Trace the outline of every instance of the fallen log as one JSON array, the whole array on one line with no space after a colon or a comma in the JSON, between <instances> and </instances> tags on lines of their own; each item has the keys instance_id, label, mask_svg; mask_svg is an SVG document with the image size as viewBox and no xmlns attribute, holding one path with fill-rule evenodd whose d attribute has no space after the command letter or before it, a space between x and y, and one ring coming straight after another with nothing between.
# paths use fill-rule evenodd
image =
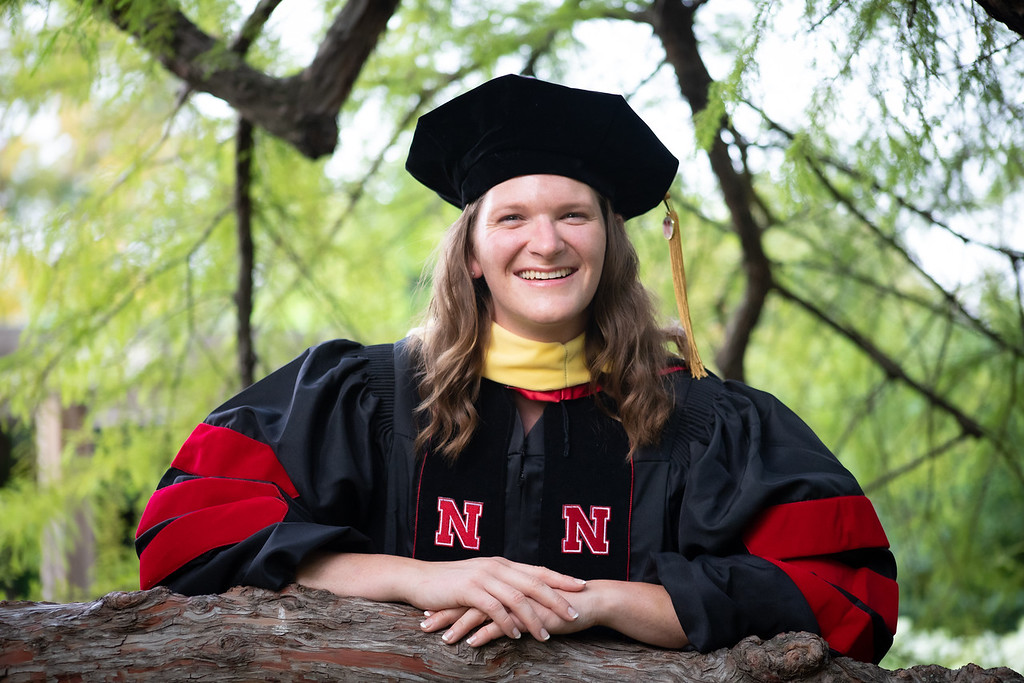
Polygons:
<instances>
[{"instance_id":1,"label":"fallen log","mask_svg":"<svg viewBox=\"0 0 1024 683\"><path fill-rule=\"evenodd\" d=\"M51 680L112 681L195 680L238 681L439 681L443 680L500 681L532 677L544 680L629 681L668 680L690 682L853 681L910 683L1024 681L1022 675L1005 668L985 670L971 664L955 671L932 665L894 671L832 655L823 639L808 633L786 633L765 642L751 636L730 649L703 654L647 647L611 634L584 634L541 643L526 637L519 641L503 640L476 649L462 644L446 647L436 635L423 634L418 626L423 614L407 605L338 597L330 593L291 586L280 592L238 587L222 595L186 597L162 588L136 592L116 592L90 603L0 602L0 680L12 682Z\"/></svg>"}]
</instances>

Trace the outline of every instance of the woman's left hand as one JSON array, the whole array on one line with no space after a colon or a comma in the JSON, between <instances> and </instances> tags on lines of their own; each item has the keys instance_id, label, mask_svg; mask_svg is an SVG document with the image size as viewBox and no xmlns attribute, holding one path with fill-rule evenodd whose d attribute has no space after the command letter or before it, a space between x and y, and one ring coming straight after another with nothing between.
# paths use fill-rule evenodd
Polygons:
<instances>
[{"instance_id":1,"label":"woman's left hand","mask_svg":"<svg viewBox=\"0 0 1024 683\"><path fill-rule=\"evenodd\" d=\"M420 627L426 632L435 632L446 628L441 640L448 644L455 644L476 629L465 641L476 648L503 636L502 630L481 611L475 608L458 607L429 612ZM546 640L553 634L564 634L578 632L596 624L592 619L595 610L592 604L596 592L588 587L581 592L571 593L558 592L571 602L580 615L577 619L571 620L560 617L555 613L534 601L530 601L532 607L541 619L543 624L542 639ZM517 628L525 632L523 625L516 623ZM592 618L584 618L584 613Z\"/></svg>"},{"instance_id":2,"label":"woman's left hand","mask_svg":"<svg viewBox=\"0 0 1024 683\"><path fill-rule=\"evenodd\" d=\"M596 625L606 626L642 642L658 646L677 648L685 646L688 640L678 621L670 598L662 586L648 583L605 580L588 581L583 591L569 593L557 591L570 602L580 616L570 621L531 600L533 608L544 624L542 639L547 640L550 635L575 633ZM475 648L505 635L501 629L477 608L458 607L430 612L420 625L426 633L446 629L441 639L448 644L457 643L471 633L465 642Z\"/></svg>"}]
</instances>

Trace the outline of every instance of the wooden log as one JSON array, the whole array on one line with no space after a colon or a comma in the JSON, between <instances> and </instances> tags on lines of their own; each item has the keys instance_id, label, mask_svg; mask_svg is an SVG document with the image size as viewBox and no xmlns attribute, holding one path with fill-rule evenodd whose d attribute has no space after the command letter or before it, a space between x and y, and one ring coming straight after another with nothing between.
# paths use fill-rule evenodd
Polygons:
<instances>
[{"instance_id":1,"label":"wooden log","mask_svg":"<svg viewBox=\"0 0 1024 683\"><path fill-rule=\"evenodd\" d=\"M787 681L943 682L1024 681L1024 677L1008 669L984 669L971 665L955 671L931 665L894 672L831 654L822 638L806 633L783 634L765 642L751 636L730 649L703 654L647 647L611 634L584 634L541 643L526 637L519 641L502 640L477 649L461 644L446 647L437 635L420 632L421 612L407 605L338 597L330 593L291 586L280 592L238 587L222 595L187 597L159 588L147 591L111 593L90 603L0 602L0 680L12 683L47 680L106 681L201 680L232 681L439 681L443 680L504 681L516 679L610 681L728 681L732 683Z\"/></svg>"}]
</instances>

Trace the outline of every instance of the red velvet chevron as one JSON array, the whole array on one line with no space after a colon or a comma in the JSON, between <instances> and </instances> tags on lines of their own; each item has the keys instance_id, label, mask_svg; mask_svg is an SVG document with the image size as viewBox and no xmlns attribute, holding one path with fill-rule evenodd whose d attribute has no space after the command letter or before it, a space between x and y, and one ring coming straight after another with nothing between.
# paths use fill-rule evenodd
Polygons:
<instances>
[{"instance_id":1,"label":"red velvet chevron","mask_svg":"<svg viewBox=\"0 0 1024 683\"><path fill-rule=\"evenodd\" d=\"M798 587L817 617L822 635L836 651L866 661L874 661L874 628L871 614L849 596L880 616L891 633L895 633L898 602L898 588L895 580L866 567L851 567L827 556L848 551L890 547L870 500L863 496L845 496L777 505L764 511L743 537L749 552L771 562L784 571Z\"/></svg>"}]
</instances>

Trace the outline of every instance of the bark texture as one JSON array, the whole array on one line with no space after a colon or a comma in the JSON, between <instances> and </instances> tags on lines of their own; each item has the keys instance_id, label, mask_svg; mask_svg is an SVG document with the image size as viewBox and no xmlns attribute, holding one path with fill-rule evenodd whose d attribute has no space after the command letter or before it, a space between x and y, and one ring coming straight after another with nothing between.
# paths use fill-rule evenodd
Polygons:
<instances>
[{"instance_id":1,"label":"bark texture","mask_svg":"<svg viewBox=\"0 0 1024 683\"><path fill-rule=\"evenodd\" d=\"M314 681L455 680L504 681L537 676L540 680L633 681L670 680L687 682L848 681L921 683L1023 681L1024 677L1008 669L983 669L970 665L955 671L931 665L893 671L831 655L823 639L807 633L784 634L766 642L750 637L732 648L704 654L660 650L609 636L590 635L555 639L546 644L528 639L496 642L479 649L443 645L438 635L419 632L420 612L407 605L379 603L291 586L280 592L238 587L222 595L186 597L162 589L110 594L94 602L62 604L0 601L0 679L12 683L43 680L121 680Z\"/></svg>"}]
</instances>

